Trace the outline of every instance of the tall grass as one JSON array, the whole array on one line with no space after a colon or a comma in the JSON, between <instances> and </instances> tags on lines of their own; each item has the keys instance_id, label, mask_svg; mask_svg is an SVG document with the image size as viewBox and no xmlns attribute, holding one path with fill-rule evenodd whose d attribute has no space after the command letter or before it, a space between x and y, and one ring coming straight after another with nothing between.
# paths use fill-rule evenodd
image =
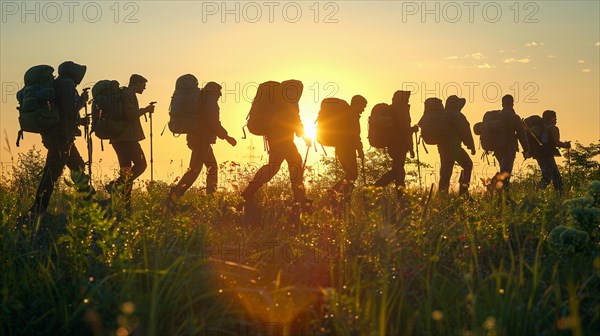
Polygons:
<instances>
[{"instance_id":1,"label":"tall grass","mask_svg":"<svg viewBox=\"0 0 600 336\"><path fill-rule=\"evenodd\" d=\"M130 217L123 216L120 199L109 205L85 201L66 184L56 191L50 211L56 214L33 223L16 224L28 205L21 195L31 198L36 184L22 182L31 176L17 174L15 179L0 184L1 232L0 334L13 335L61 334L128 335L252 335L256 334L317 335L591 335L600 329L600 258L597 240L584 253L560 254L548 246L547 239L552 229L570 221L561 199L551 191L535 192L532 175L513 185L512 196L514 203L476 192L469 201L452 194L430 196L429 190L408 189L400 203L393 188L384 189L358 185L349 204L336 209L322 190L332 185L331 175L311 176L309 195L315 199L314 213L303 213L298 220L289 216L293 206L285 175L259 192L260 211L254 216L245 215L234 208L240 200L234 191L222 191L208 197L194 187L180 201L175 211L170 211L165 201L169 186L160 182L147 187L139 184L134 191L134 211ZM567 199L585 195L585 189L569 190ZM109 198L102 190L95 198ZM368 183L380 172L371 172Z\"/></svg>"}]
</instances>

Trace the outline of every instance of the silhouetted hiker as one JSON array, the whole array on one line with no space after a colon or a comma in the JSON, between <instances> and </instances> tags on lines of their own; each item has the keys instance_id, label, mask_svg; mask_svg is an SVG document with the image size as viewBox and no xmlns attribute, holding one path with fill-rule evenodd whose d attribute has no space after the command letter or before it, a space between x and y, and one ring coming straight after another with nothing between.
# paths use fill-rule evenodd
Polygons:
<instances>
[{"instance_id":1,"label":"silhouetted hiker","mask_svg":"<svg viewBox=\"0 0 600 336\"><path fill-rule=\"evenodd\" d=\"M503 180L503 189L508 191L516 154L519 149L517 142L520 142L523 152L524 159L529 157L529 145L523 122L514 110L514 99L512 95L505 95L502 99L502 109L500 112L501 118L505 124L505 134L507 139L506 146L494 151L494 154L500 165L500 175Z\"/></svg>"},{"instance_id":2,"label":"silhouetted hiker","mask_svg":"<svg viewBox=\"0 0 600 336\"><path fill-rule=\"evenodd\" d=\"M301 82L296 80L289 80L281 83L273 82L262 83L257 92L257 97L253 103L253 108L273 110L273 112L257 112L261 114L265 113L271 116L267 124L263 124L265 134L253 130L253 110L249 113L248 128L253 134L265 135L269 149L269 159L267 164L260 168L241 195L244 199L246 205L253 205L253 196L263 185L267 183L277 174L284 160L287 161L294 201L303 206L308 206L312 202L307 198L303 182L303 165L302 158L294 142L294 134L303 138L307 146L311 147L311 140L304 136L304 127L300 119L298 103L302 94L303 86ZM261 96L264 91L265 95Z\"/></svg>"},{"instance_id":3,"label":"silhouetted hiker","mask_svg":"<svg viewBox=\"0 0 600 336\"><path fill-rule=\"evenodd\" d=\"M344 113L343 119L337 121L341 127L348 128L340 131L335 145L336 155L340 163L345 174L343 178L335 183L328 191L342 194L345 201L349 202L354 185L354 181L358 178L358 170L357 153L361 160L364 160L364 155L363 146L360 135L361 131L360 126L360 117L367 104L367 100L362 95L355 95L352 98L349 110Z\"/></svg>"},{"instance_id":4,"label":"silhouetted hiker","mask_svg":"<svg viewBox=\"0 0 600 336\"><path fill-rule=\"evenodd\" d=\"M386 149L392 160L392 168L384 174L376 181L375 186L383 187L394 181L398 192L398 196L401 196L405 187L405 178L406 174L404 166L408 152L414 158L412 134L418 129L410 126L411 121L410 114L410 106L409 101L410 95L410 91L403 91L399 90L394 93L390 107L393 118L393 125L394 135Z\"/></svg>"},{"instance_id":5,"label":"silhouetted hiker","mask_svg":"<svg viewBox=\"0 0 600 336\"><path fill-rule=\"evenodd\" d=\"M170 200L174 201L181 197L193 184L199 176L203 165L207 164L207 168L210 168L210 162L214 161L214 165L216 168L216 160L213 153L211 145L216 143L216 138L224 139L233 146L237 144L236 140L232 137L228 135L227 131L222 127L220 120L220 110L218 101L221 96L221 86L214 82L208 82L200 92L198 101L199 117L195 126L195 132L187 132L187 145L192 150L189 168L179 181L177 185L172 188L169 195ZM207 193L213 192L216 187L216 180L214 185L207 184Z\"/></svg>"},{"instance_id":6,"label":"silhouetted hiker","mask_svg":"<svg viewBox=\"0 0 600 336\"><path fill-rule=\"evenodd\" d=\"M484 114L483 121L475 124L473 128L475 134L480 136L481 147L487 152L493 152L500 165L500 171L494 178L494 188L505 192L509 190L509 181L518 149L518 142L520 142L523 152L524 159L530 157L530 148L523 120L514 112L514 98L510 95L505 95L502 99L502 110L489 111Z\"/></svg>"},{"instance_id":7,"label":"silhouetted hiker","mask_svg":"<svg viewBox=\"0 0 600 336\"><path fill-rule=\"evenodd\" d=\"M59 66L58 71L59 76L54 82L55 100L61 118L56 125L51 128L41 132L42 142L48 151L42 176L33 205L30 209L31 214L36 216L45 212L48 206L54 187L55 182L59 179L66 165L70 169L72 179L78 187L79 191L87 194L90 199L92 191L88 183L90 178L84 173L85 163L74 143L75 137L82 135L78 127L89 122L87 118L80 118L79 110L84 107L89 97L86 90L80 96L76 88L81 82L86 72L86 66L77 64L71 61L66 61Z\"/></svg>"},{"instance_id":8,"label":"silhouetted hiker","mask_svg":"<svg viewBox=\"0 0 600 336\"><path fill-rule=\"evenodd\" d=\"M109 139L117 155L120 168L120 175L116 180L107 184L106 188L111 194L114 190L122 188L125 202L125 210L129 214L131 210L131 194L134 180L140 176L147 169L147 162L143 151L139 142L145 139L140 119L145 113L154 113L154 105L149 105L144 108L140 108L136 94L142 94L146 87L147 79L137 74L133 74L130 78L128 86L123 88L121 92L121 98L122 110L125 121L123 131L117 136Z\"/></svg>"},{"instance_id":9,"label":"silhouetted hiker","mask_svg":"<svg viewBox=\"0 0 600 336\"><path fill-rule=\"evenodd\" d=\"M542 144L539 151L533 151L533 156L537 161L540 167L542 174L542 178L539 185L540 189L544 189L552 182L555 190L562 196L563 190L563 184L561 175L559 171L554 156L561 156L557 148L563 148L570 149L571 145L570 141L562 142L560 139L560 134L559 129L556 125L557 121L557 116L555 111L549 110L545 110L542 115L544 129L541 130L539 140Z\"/></svg>"},{"instance_id":10,"label":"silhouetted hiker","mask_svg":"<svg viewBox=\"0 0 600 336\"><path fill-rule=\"evenodd\" d=\"M437 145L440 156L440 174L439 191L448 192L451 176L455 161L463 168L459 180L459 196L468 192L473 167L473 163L467 152L461 147L461 142L471 151L471 155L475 154L475 147L469 122L461 111L466 103L465 99L453 95L447 98L445 106L445 113L447 114L448 128L448 140Z\"/></svg>"}]
</instances>

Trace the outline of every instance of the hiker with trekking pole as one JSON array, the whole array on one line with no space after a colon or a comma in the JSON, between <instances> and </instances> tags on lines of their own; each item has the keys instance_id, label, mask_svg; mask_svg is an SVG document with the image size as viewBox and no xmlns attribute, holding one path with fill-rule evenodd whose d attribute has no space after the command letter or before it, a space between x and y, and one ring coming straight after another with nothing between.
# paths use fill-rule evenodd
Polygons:
<instances>
[{"instance_id":1,"label":"hiker with trekking pole","mask_svg":"<svg viewBox=\"0 0 600 336\"><path fill-rule=\"evenodd\" d=\"M71 170L71 177L83 199L90 200L93 190L89 183L89 176L85 175L85 163L75 145L75 137L82 135L78 126L86 126L88 119L80 117L79 112L86 104L88 99L88 94L86 89L79 95L76 87L80 84L87 70L86 66L77 64L71 61L66 61L59 66L57 79L53 78L53 68L45 65L36 66L28 70L25 74L25 88L16 94L20 104L19 113L27 113L34 118L22 118L20 122L21 130L18 134L22 140L22 131L41 133L42 142L48 151L45 164L33 205L29 208L29 214L33 220L46 213L55 184L61 176L65 166ZM33 97L44 107L40 109L34 105L34 112L26 111L26 107L23 103ZM49 121L48 113L52 113L56 116L51 123L47 122L41 125L35 124L41 120ZM43 119L35 117L37 112L44 113ZM39 101L41 96L49 98L45 101Z\"/></svg>"},{"instance_id":2,"label":"hiker with trekking pole","mask_svg":"<svg viewBox=\"0 0 600 336\"><path fill-rule=\"evenodd\" d=\"M88 113L88 103L86 102L84 109L84 113L85 113L83 122L84 124L84 137L87 144L88 160L86 164L88 167L88 174L90 186L92 183L92 166L93 144L91 136L90 126L90 122L91 114ZM89 87L87 87L82 90L84 95L88 96Z\"/></svg>"},{"instance_id":3,"label":"hiker with trekking pole","mask_svg":"<svg viewBox=\"0 0 600 336\"><path fill-rule=\"evenodd\" d=\"M118 178L105 186L107 191L113 195L116 191L124 197L124 208L127 215L131 214L131 194L134 180L141 176L147 167L147 162L140 143L145 137L141 123L139 119L147 113L152 114L154 111L154 105L150 104L144 108L140 108L136 94L142 94L146 88L147 79L142 76L134 73L130 78L128 86L119 89L120 99L109 99L120 104L122 116L121 123L122 130L115 136L110 137L110 143L113 147L117 155L120 168L120 173ZM98 98L94 97L95 105Z\"/></svg>"},{"instance_id":4,"label":"hiker with trekking pole","mask_svg":"<svg viewBox=\"0 0 600 336\"><path fill-rule=\"evenodd\" d=\"M299 113L299 103L303 90L303 84L297 80L288 80L280 83L271 81L260 84L248 115L247 125L248 129L252 134L266 137L266 142L268 146L269 156L268 163L260 168L241 194L244 200L240 207L251 207L255 205L254 196L258 190L275 176L281 167L283 162L287 160L294 202L307 212L311 210L312 200L307 199L303 181L303 160L294 141L294 135L301 137L310 149L313 140L305 136L304 129Z\"/></svg>"},{"instance_id":5,"label":"hiker with trekking pole","mask_svg":"<svg viewBox=\"0 0 600 336\"><path fill-rule=\"evenodd\" d=\"M150 180L152 184L154 181L153 175L154 171L153 161L153 113L149 113L150 119L150 173L151 178ZM149 103L150 106L154 107L154 105L158 102L154 101Z\"/></svg>"}]
</instances>

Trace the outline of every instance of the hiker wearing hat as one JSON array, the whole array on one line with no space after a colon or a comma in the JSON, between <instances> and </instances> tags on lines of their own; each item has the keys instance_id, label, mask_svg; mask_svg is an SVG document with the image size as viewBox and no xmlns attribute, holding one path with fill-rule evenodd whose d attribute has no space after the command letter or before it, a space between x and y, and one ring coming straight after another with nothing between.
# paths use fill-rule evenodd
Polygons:
<instances>
[{"instance_id":1,"label":"hiker wearing hat","mask_svg":"<svg viewBox=\"0 0 600 336\"><path fill-rule=\"evenodd\" d=\"M58 68L58 77L54 81L54 85L56 104L61 116L58 124L41 133L42 142L48 151L45 164L34 202L29 211L33 218L45 214L56 182L61 176L65 166L70 169L73 182L77 185L79 192L86 194L86 198L90 198L93 191L89 185L89 176L84 174L85 163L74 143L75 137L81 135L78 127L89 122L88 118L79 118L79 111L87 104L88 96L86 89L80 96L76 88L81 82L86 72L86 66L69 61L65 61Z\"/></svg>"},{"instance_id":2,"label":"hiker wearing hat","mask_svg":"<svg viewBox=\"0 0 600 336\"><path fill-rule=\"evenodd\" d=\"M187 134L187 145L192 151L188 170L179 181L177 185L170 190L169 199L171 202L180 198L194 183L198 177L204 164L209 169L216 166L216 160L211 146L216 143L217 137L226 140L231 146L235 146L237 142L234 138L228 135L228 133L221 124L220 119L220 110L218 101L222 94L220 85L214 82L208 82L201 91L200 89L199 108L202 116L196 132L191 132ZM207 186L207 194L212 193L216 187L216 176L214 176L214 182ZM217 173L209 170L207 180L210 180L210 174Z\"/></svg>"},{"instance_id":3,"label":"hiker wearing hat","mask_svg":"<svg viewBox=\"0 0 600 336\"><path fill-rule=\"evenodd\" d=\"M542 174L542 178L539 185L540 189L544 189L552 182L554 188L562 197L563 191L563 182L554 157L561 155L557 148L563 148L570 149L571 145L570 141L562 142L560 139L560 131L556 125L557 121L557 116L555 111L549 110L545 110L542 115L545 130L542 134L542 139L538 139L542 142L541 150L534 157L537 161L540 167Z\"/></svg>"},{"instance_id":4,"label":"hiker wearing hat","mask_svg":"<svg viewBox=\"0 0 600 336\"><path fill-rule=\"evenodd\" d=\"M398 90L394 93L391 106L394 119L394 128L397 132L397 136L392 139L390 144L387 148L388 153L392 159L392 169L387 172L376 181L375 186L384 187L393 181L398 191L398 196L400 197L405 186L405 178L406 174L404 166L408 152L414 158L412 134L418 130L418 127L411 127L410 107L409 100L411 92Z\"/></svg>"},{"instance_id":5,"label":"hiker wearing hat","mask_svg":"<svg viewBox=\"0 0 600 336\"><path fill-rule=\"evenodd\" d=\"M442 142L437 145L440 157L440 171L439 192L448 192L449 188L450 180L455 162L461 166L462 170L459 180L459 195L468 193L469 186L473 167L473 163L467 152L462 147L462 143L471 151L471 155L475 154L475 147L470 125L464 114L461 112L466 103L466 99L453 95L447 98L444 110L448 122L447 133L447 141Z\"/></svg>"},{"instance_id":6,"label":"hiker wearing hat","mask_svg":"<svg viewBox=\"0 0 600 336\"><path fill-rule=\"evenodd\" d=\"M143 151L139 142L145 139L144 133L140 119L145 113L154 113L154 106L151 104L144 108L140 108L136 94L142 94L146 88L147 79L142 76L134 73L130 78L128 86L121 89L121 99L122 109L125 120L125 125L123 131L117 136L110 139L110 143L114 149L118 158L120 169L119 177L106 185L107 191L111 193L120 188L124 196L125 204L125 209L128 214L131 210L131 193L134 180L143 174L147 167L147 162Z\"/></svg>"}]
</instances>

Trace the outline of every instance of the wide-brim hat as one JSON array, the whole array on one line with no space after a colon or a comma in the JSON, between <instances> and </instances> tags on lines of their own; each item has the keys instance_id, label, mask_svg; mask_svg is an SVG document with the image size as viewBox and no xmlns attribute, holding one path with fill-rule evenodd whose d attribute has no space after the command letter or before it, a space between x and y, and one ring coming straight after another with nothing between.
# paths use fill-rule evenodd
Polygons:
<instances>
[{"instance_id":1,"label":"wide-brim hat","mask_svg":"<svg viewBox=\"0 0 600 336\"><path fill-rule=\"evenodd\" d=\"M464 107L466 103L466 99L464 98L460 98L456 95L452 95L447 98L445 106L446 109L458 109L459 111Z\"/></svg>"}]
</instances>

